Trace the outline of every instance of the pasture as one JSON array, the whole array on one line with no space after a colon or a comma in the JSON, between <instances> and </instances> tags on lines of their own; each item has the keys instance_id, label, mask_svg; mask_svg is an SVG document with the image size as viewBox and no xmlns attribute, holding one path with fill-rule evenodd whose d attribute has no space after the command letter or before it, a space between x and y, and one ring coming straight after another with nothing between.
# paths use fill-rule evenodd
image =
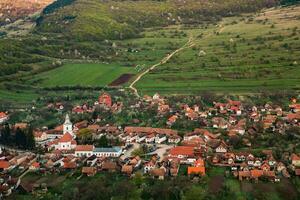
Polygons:
<instances>
[{"instance_id":1,"label":"pasture","mask_svg":"<svg viewBox=\"0 0 300 200\"><path fill-rule=\"evenodd\" d=\"M299 50L300 46L300 41L299 37L300 33L300 6L286 8L266 10L259 14L236 17L231 17L225 18L216 25L211 25L192 27L176 27L185 32L186 41L189 35L193 35L195 46L185 50L176 55L166 64L158 67L142 78L136 85L141 94L152 94L156 92L167 94L192 94L204 91L210 91L218 93L247 94L266 90L270 91L287 90L300 90L300 54ZM173 30L171 28L159 30L164 37L167 42ZM146 37L152 37L153 33L150 32Z\"/></svg>"},{"instance_id":2,"label":"pasture","mask_svg":"<svg viewBox=\"0 0 300 200\"><path fill-rule=\"evenodd\" d=\"M127 67L121 66L117 64L66 64L61 67L39 74L35 76L27 82L36 85L40 87L46 87L67 86L106 86L123 74L126 73L135 73L134 67Z\"/></svg>"}]
</instances>

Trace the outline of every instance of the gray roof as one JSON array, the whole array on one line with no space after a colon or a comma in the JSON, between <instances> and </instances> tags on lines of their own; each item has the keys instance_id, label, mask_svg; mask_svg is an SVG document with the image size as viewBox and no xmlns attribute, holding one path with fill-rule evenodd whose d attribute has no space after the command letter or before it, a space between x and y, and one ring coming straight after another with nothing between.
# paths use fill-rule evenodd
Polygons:
<instances>
[{"instance_id":1,"label":"gray roof","mask_svg":"<svg viewBox=\"0 0 300 200\"><path fill-rule=\"evenodd\" d=\"M98 153L105 152L111 152L116 153L122 150L121 149L120 147L109 147L107 148L103 147L101 148L94 148L93 152L100 152Z\"/></svg>"}]
</instances>

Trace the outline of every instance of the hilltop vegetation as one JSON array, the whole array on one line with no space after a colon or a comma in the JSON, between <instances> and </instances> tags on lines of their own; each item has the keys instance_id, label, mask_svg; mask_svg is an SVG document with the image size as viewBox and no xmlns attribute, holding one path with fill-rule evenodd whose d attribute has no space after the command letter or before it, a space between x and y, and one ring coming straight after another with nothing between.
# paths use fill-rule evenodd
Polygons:
<instances>
[{"instance_id":1,"label":"hilltop vegetation","mask_svg":"<svg viewBox=\"0 0 300 200\"><path fill-rule=\"evenodd\" d=\"M223 16L237 15L243 12L253 12L262 8L276 5L277 0L257 0L253 1L245 0L225 0L227 1L215 0L211 1L205 0L194 0L180 1L176 0L160 1L147 0L141 1L108 1L86 0L62 0L57 3L47 7L38 22L38 26L37 31L41 33L58 33L68 38L79 40L123 39L137 37L140 32L144 28L158 26L164 26L174 24L196 24L219 20Z\"/></svg>"},{"instance_id":2,"label":"hilltop vegetation","mask_svg":"<svg viewBox=\"0 0 300 200\"><path fill-rule=\"evenodd\" d=\"M300 90L299 76L300 72L299 67L300 60L299 53L300 43L299 39L300 29L300 6L278 9L270 9L254 16L229 17L224 19L216 25L182 28L188 35L193 35L195 46L184 51L174 57L165 65L158 67L140 81L137 86L146 93L153 93L157 91L170 94L177 93L195 93L203 91L211 91L225 93L252 93L264 91L289 90ZM171 30L165 29L160 31L165 38L169 38Z\"/></svg>"},{"instance_id":3,"label":"hilltop vegetation","mask_svg":"<svg viewBox=\"0 0 300 200\"><path fill-rule=\"evenodd\" d=\"M173 57L169 62L152 71L140 80L136 86L144 94L151 94L157 92L168 94L179 94L196 93L206 91L233 93L255 93L264 90L299 90L299 26L299 6L283 8L279 7L260 13L261 9L271 6L278 5L279 1L273 0L215 0L211 1L205 0L198 1L194 0L182 1L177 0L159 1L145 1L60 0L48 6L38 20L38 25L30 34L20 37L3 37L0 41L0 99L6 99L5 103L19 100L23 102L30 102L40 96L48 96L48 88L67 87L71 90L87 87L91 89L106 87L119 76L125 74L139 74L151 66L159 62L169 53L179 48L192 37L194 46L181 52ZM113 69L113 73L108 73L107 63ZM76 73L71 73L72 69L76 69ZM89 81L90 76L95 79ZM66 73L70 74L67 79Z\"/></svg>"}]
</instances>

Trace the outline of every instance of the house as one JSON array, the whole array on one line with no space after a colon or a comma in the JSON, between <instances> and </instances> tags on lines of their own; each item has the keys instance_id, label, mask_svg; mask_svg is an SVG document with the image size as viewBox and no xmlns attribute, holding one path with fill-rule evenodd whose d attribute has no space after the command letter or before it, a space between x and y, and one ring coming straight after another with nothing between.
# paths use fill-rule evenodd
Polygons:
<instances>
[{"instance_id":1,"label":"house","mask_svg":"<svg viewBox=\"0 0 300 200\"><path fill-rule=\"evenodd\" d=\"M84 174L88 176L93 176L97 173L97 169L94 167L83 167L82 170L82 174Z\"/></svg>"},{"instance_id":2,"label":"house","mask_svg":"<svg viewBox=\"0 0 300 200\"><path fill-rule=\"evenodd\" d=\"M0 160L0 170L2 171L6 171L10 169L11 167L10 163L9 162L4 160Z\"/></svg>"},{"instance_id":3,"label":"house","mask_svg":"<svg viewBox=\"0 0 300 200\"><path fill-rule=\"evenodd\" d=\"M114 172L118 170L118 167L116 162L112 161L111 161L105 160L107 161L103 161L101 169L104 171Z\"/></svg>"},{"instance_id":4,"label":"house","mask_svg":"<svg viewBox=\"0 0 300 200\"><path fill-rule=\"evenodd\" d=\"M222 129L226 129L228 128L228 124L226 120L224 118L220 117L216 117L212 118L213 129L214 128Z\"/></svg>"},{"instance_id":5,"label":"house","mask_svg":"<svg viewBox=\"0 0 300 200\"><path fill-rule=\"evenodd\" d=\"M139 134L141 135L137 135L136 140L137 143L140 143L146 140L146 134Z\"/></svg>"},{"instance_id":6,"label":"house","mask_svg":"<svg viewBox=\"0 0 300 200\"><path fill-rule=\"evenodd\" d=\"M166 174L166 169L163 167L159 168L156 168L151 170L149 173L152 177L157 178L160 180L164 180L164 178Z\"/></svg>"},{"instance_id":7,"label":"house","mask_svg":"<svg viewBox=\"0 0 300 200\"><path fill-rule=\"evenodd\" d=\"M217 139L218 137L218 135L212 133L205 129L200 129L196 128L194 131L194 133L201 135L204 137L205 141L208 141L212 139Z\"/></svg>"},{"instance_id":8,"label":"house","mask_svg":"<svg viewBox=\"0 0 300 200\"><path fill-rule=\"evenodd\" d=\"M3 123L8 120L9 116L5 113L4 112L0 112L0 124Z\"/></svg>"},{"instance_id":9,"label":"house","mask_svg":"<svg viewBox=\"0 0 300 200\"><path fill-rule=\"evenodd\" d=\"M215 152L218 153L226 153L228 148L228 146L222 139L216 148L215 147Z\"/></svg>"},{"instance_id":10,"label":"house","mask_svg":"<svg viewBox=\"0 0 300 200\"><path fill-rule=\"evenodd\" d=\"M184 159L191 158L195 157L194 147L186 146L179 146L172 148L169 152L168 157L172 159L173 158Z\"/></svg>"},{"instance_id":11,"label":"house","mask_svg":"<svg viewBox=\"0 0 300 200\"><path fill-rule=\"evenodd\" d=\"M295 174L296 176L300 176L300 169L295 169Z\"/></svg>"},{"instance_id":12,"label":"house","mask_svg":"<svg viewBox=\"0 0 300 200\"><path fill-rule=\"evenodd\" d=\"M112 105L112 100L111 96L107 93L103 93L103 94L99 96L98 101L99 105L104 106L110 108Z\"/></svg>"},{"instance_id":13,"label":"house","mask_svg":"<svg viewBox=\"0 0 300 200\"><path fill-rule=\"evenodd\" d=\"M94 146L92 145L77 145L75 149L75 156L77 157L81 157L86 156L84 157L92 156L93 154Z\"/></svg>"},{"instance_id":14,"label":"house","mask_svg":"<svg viewBox=\"0 0 300 200\"><path fill-rule=\"evenodd\" d=\"M36 162L34 162L34 164L33 162L29 168L30 170L35 171L40 169L40 163Z\"/></svg>"},{"instance_id":15,"label":"house","mask_svg":"<svg viewBox=\"0 0 300 200\"><path fill-rule=\"evenodd\" d=\"M178 117L177 115L172 115L172 116L168 118L167 125L171 126L177 121Z\"/></svg>"},{"instance_id":16,"label":"house","mask_svg":"<svg viewBox=\"0 0 300 200\"><path fill-rule=\"evenodd\" d=\"M293 153L291 156L292 165L297 166L295 167L300 167L300 158L297 154Z\"/></svg>"},{"instance_id":17,"label":"house","mask_svg":"<svg viewBox=\"0 0 300 200\"><path fill-rule=\"evenodd\" d=\"M194 164L193 166L189 166L188 169L188 175L197 175L204 176L205 174L205 169L204 160L202 159L198 159Z\"/></svg>"},{"instance_id":18,"label":"house","mask_svg":"<svg viewBox=\"0 0 300 200\"><path fill-rule=\"evenodd\" d=\"M119 147L115 147L99 148L95 147L92 145L78 145L75 149L75 156L78 157L86 156L90 156L94 155L98 157L118 157L121 155L122 151L123 150Z\"/></svg>"},{"instance_id":19,"label":"house","mask_svg":"<svg viewBox=\"0 0 300 200\"><path fill-rule=\"evenodd\" d=\"M154 134L150 134L148 135L147 135L145 140L147 144L148 143L154 143L155 141L155 135Z\"/></svg>"},{"instance_id":20,"label":"house","mask_svg":"<svg viewBox=\"0 0 300 200\"><path fill-rule=\"evenodd\" d=\"M68 132L66 133L54 143L54 148L57 150L72 150L76 148L77 143L73 138L73 136L69 133Z\"/></svg>"},{"instance_id":21,"label":"house","mask_svg":"<svg viewBox=\"0 0 300 200\"><path fill-rule=\"evenodd\" d=\"M168 138L168 143L178 144L181 140L181 137L177 135L173 135Z\"/></svg>"},{"instance_id":22,"label":"house","mask_svg":"<svg viewBox=\"0 0 300 200\"><path fill-rule=\"evenodd\" d=\"M119 147L109 147L105 148L94 148L93 154L97 156L98 157L120 157L121 153L122 153L122 149Z\"/></svg>"},{"instance_id":23,"label":"house","mask_svg":"<svg viewBox=\"0 0 300 200\"><path fill-rule=\"evenodd\" d=\"M133 171L133 166L131 165L126 164L122 166L121 172L129 176L131 176L131 175Z\"/></svg>"},{"instance_id":24,"label":"house","mask_svg":"<svg viewBox=\"0 0 300 200\"><path fill-rule=\"evenodd\" d=\"M167 139L166 135L161 134L157 134L155 138L155 143L160 144L166 141Z\"/></svg>"},{"instance_id":25,"label":"house","mask_svg":"<svg viewBox=\"0 0 300 200\"><path fill-rule=\"evenodd\" d=\"M39 144L44 143L46 140L47 142L48 137L46 132L42 131L35 131L33 132L34 136L35 142Z\"/></svg>"},{"instance_id":26,"label":"house","mask_svg":"<svg viewBox=\"0 0 300 200\"><path fill-rule=\"evenodd\" d=\"M152 160L144 164L144 173L147 173L156 167L155 161Z\"/></svg>"}]
</instances>

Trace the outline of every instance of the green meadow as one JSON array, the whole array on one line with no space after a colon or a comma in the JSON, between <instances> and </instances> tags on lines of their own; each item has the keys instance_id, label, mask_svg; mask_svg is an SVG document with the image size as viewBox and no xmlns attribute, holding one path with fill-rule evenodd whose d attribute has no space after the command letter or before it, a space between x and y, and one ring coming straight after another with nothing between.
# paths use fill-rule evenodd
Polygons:
<instances>
[{"instance_id":1,"label":"green meadow","mask_svg":"<svg viewBox=\"0 0 300 200\"><path fill-rule=\"evenodd\" d=\"M137 87L142 94L152 94L156 92L168 94L191 94L206 91L221 93L245 94L254 93L266 90L270 91L287 90L300 90L300 52L299 54L300 42L299 38L300 32L300 21L299 19L300 7L279 9L269 9L259 14L245 16L224 18L219 24L195 27L180 27L178 28L186 33L185 42L191 34L194 39L194 47L182 51L176 55L164 65L158 67L146 75L137 83ZM168 29L162 29L166 42L169 38L172 30ZM284 14L289 15L289 19L281 18ZM151 38L151 33L145 36Z\"/></svg>"},{"instance_id":2,"label":"green meadow","mask_svg":"<svg viewBox=\"0 0 300 200\"><path fill-rule=\"evenodd\" d=\"M70 86L106 86L116 79L121 75L125 73L135 73L134 67L127 67L121 66L117 64L66 64L61 67L39 74L30 79L29 82L34 82L37 86L42 87Z\"/></svg>"}]
</instances>

